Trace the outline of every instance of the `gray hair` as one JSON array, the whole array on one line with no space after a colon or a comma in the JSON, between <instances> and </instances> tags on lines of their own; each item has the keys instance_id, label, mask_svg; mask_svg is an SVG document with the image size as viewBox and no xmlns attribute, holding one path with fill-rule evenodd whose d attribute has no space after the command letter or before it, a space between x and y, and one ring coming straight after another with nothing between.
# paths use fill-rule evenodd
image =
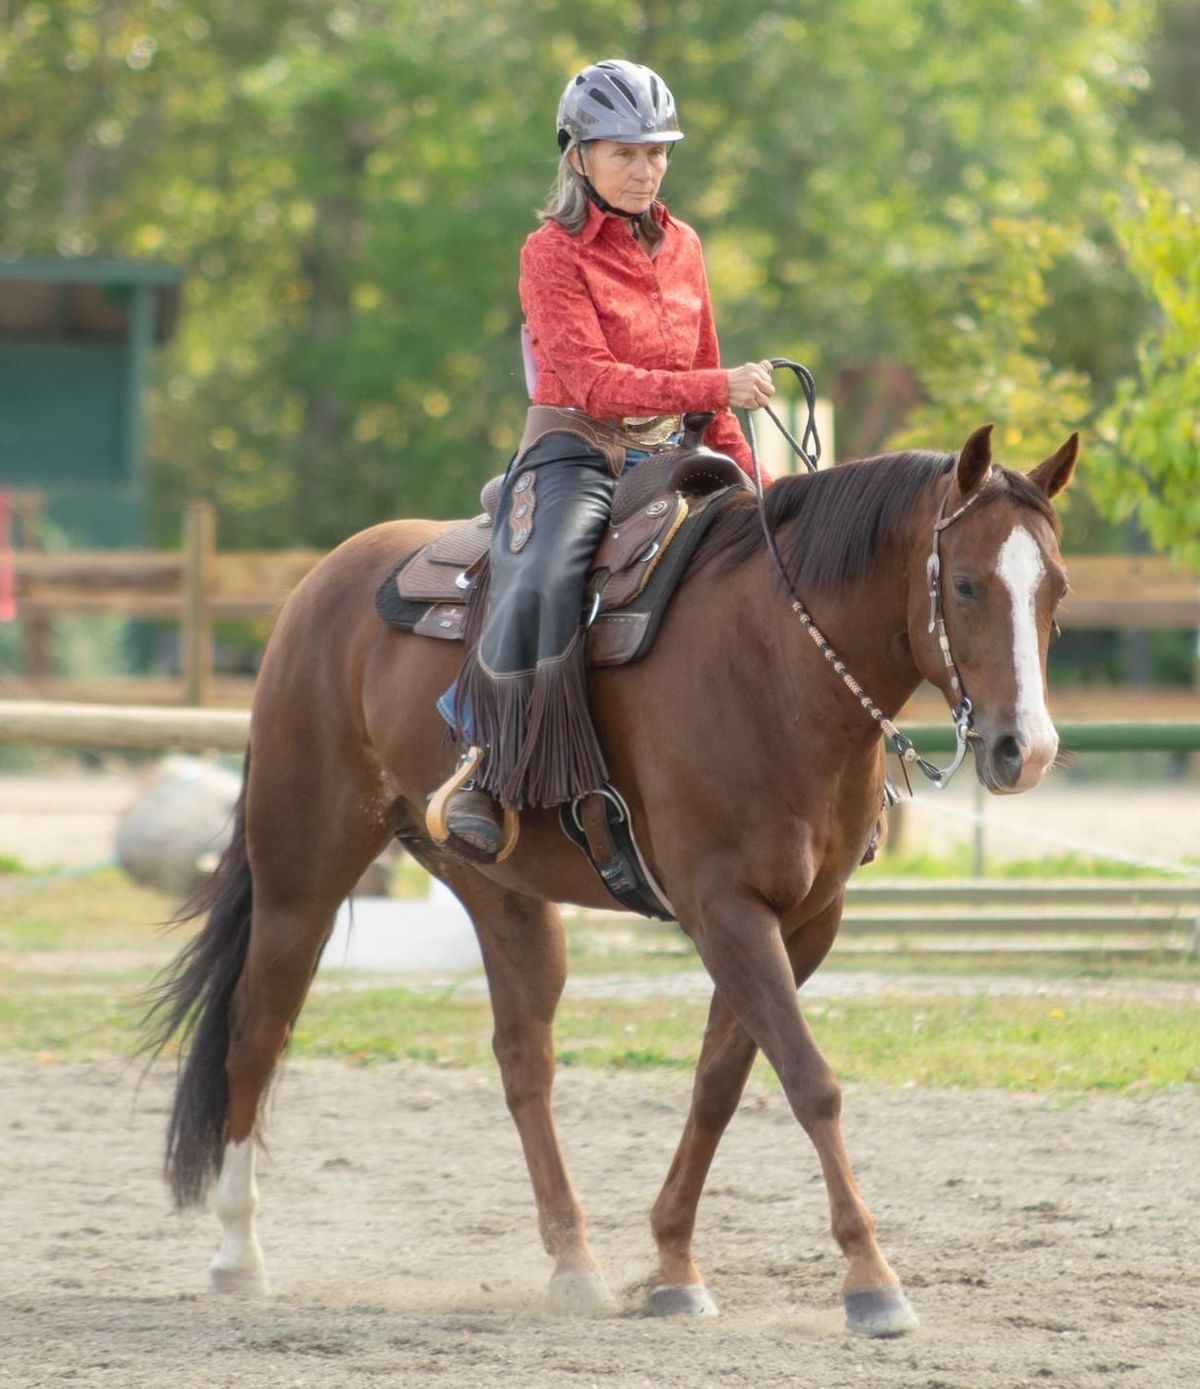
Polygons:
<instances>
[{"instance_id":1,"label":"gray hair","mask_svg":"<svg viewBox=\"0 0 1200 1389\"><path fill-rule=\"evenodd\" d=\"M554 184L537 215L542 222L555 221L573 236L579 236L587 221L590 201L583 176L574 169L569 157L571 149L578 147L573 141L563 153L560 159ZM662 238L663 230L648 209L630 221L637 224L647 244L654 245Z\"/></svg>"}]
</instances>

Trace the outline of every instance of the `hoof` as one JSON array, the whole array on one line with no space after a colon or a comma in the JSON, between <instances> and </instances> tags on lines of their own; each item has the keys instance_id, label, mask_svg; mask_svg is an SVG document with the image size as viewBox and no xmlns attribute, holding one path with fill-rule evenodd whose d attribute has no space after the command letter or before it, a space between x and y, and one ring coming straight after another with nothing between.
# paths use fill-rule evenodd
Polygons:
<instances>
[{"instance_id":1,"label":"hoof","mask_svg":"<svg viewBox=\"0 0 1200 1389\"><path fill-rule=\"evenodd\" d=\"M587 1316L615 1310L615 1301L602 1274L598 1272L573 1271L553 1274L550 1282L549 1293L551 1309L557 1314L572 1316Z\"/></svg>"},{"instance_id":2,"label":"hoof","mask_svg":"<svg viewBox=\"0 0 1200 1389\"><path fill-rule=\"evenodd\" d=\"M919 1325L919 1320L899 1285L854 1290L844 1294L847 1329L866 1335L881 1337L895 1336L915 1330Z\"/></svg>"},{"instance_id":3,"label":"hoof","mask_svg":"<svg viewBox=\"0 0 1200 1389\"><path fill-rule=\"evenodd\" d=\"M654 1316L693 1317L718 1315L718 1307L703 1284L691 1285L657 1285L649 1292L647 1305L649 1313Z\"/></svg>"},{"instance_id":4,"label":"hoof","mask_svg":"<svg viewBox=\"0 0 1200 1389\"><path fill-rule=\"evenodd\" d=\"M237 1269L210 1267L210 1289L216 1293L246 1298L265 1297L269 1295L269 1287L264 1269Z\"/></svg>"}]
</instances>

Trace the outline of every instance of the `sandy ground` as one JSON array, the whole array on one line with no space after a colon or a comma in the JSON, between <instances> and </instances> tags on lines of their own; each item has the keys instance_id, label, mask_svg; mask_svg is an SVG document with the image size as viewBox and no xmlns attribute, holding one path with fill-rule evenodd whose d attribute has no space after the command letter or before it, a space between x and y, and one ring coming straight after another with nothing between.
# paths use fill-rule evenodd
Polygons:
<instances>
[{"instance_id":1,"label":"sandy ground","mask_svg":"<svg viewBox=\"0 0 1200 1389\"><path fill-rule=\"evenodd\" d=\"M882 1386L886 1389L1010 1389L1024 1385L1172 1387L1196 1382L1200 1317L1200 1092L1073 1101L1001 1093L852 1090L846 1101L846 1137L885 1246L924 1321L915 1336L875 1343L845 1333L838 1298L842 1262L828 1234L825 1193L811 1148L777 1095L749 1095L718 1156L701 1209L698 1255L723 1316L709 1322L658 1322L639 1314L653 1255L646 1217L684 1122L689 1077L560 1074L558 1107L563 1137L620 1312L599 1320L553 1318L524 1164L494 1076L387 1065L362 1068L308 1061L290 1065L277 1095L261 1177L263 1238L276 1294L268 1303L234 1303L206 1293L206 1265L217 1243L213 1216L171 1212L157 1173L171 1078L165 1066L143 1081L122 1065L0 1064L0 1385L175 1389L385 1385L636 1389L730 1385ZM1055 838L1097 837L1098 843L1157 858L1196 852L1197 787L1077 789L1063 783L985 808ZM0 778L0 849L33 864L88 865L109 857L116 819L137 789L133 777ZM914 825L936 825L938 842L970 832L971 789L967 783ZM672 987L705 990L703 979L685 974ZM844 990L855 975L813 981ZM577 980L572 986L603 991L611 981Z\"/></svg>"},{"instance_id":2,"label":"sandy ground","mask_svg":"<svg viewBox=\"0 0 1200 1389\"><path fill-rule=\"evenodd\" d=\"M276 1294L269 1302L233 1303L204 1291L216 1222L206 1213L172 1214L157 1175L170 1073L163 1067L142 1084L118 1065L0 1065L0 1229L0 1385L197 1389L293 1386L568 1386L572 1389L786 1385L904 1389L1010 1389L1023 1385L1175 1387L1196 1382L1199 1315L1200 1092L1066 1102L1013 1094L851 1091L846 1100L845 1133L883 1241L924 1322L920 1332L895 1341L871 1342L845 1333L837 1297L841 1262L828 1234L824 1191L812 1151L778 1096L749 1095L718 1156L701 1209L698 1254L723 1315L703 1322L662 1322L641 1317L642 1282L653 1268L646 1215L682 1125L688 1078L561 1074L557 1093L561 1127L600 1256L623 1311L597 1320L555 1319L545 1308L548 1262L540 1252L520 1150L494 1077L407 1067L293 1063L276 1096L262 1176L262 1234Z\"/></svg>"}]
</instances>

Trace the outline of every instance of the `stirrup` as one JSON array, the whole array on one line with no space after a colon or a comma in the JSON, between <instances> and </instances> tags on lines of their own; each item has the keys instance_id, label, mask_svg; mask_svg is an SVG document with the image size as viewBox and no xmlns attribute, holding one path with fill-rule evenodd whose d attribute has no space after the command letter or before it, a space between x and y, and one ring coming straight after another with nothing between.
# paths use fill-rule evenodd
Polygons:
<instances>
[{"instance_id":1,"label":"stirrup","mask_svg":"<svg viewBox=\"0 0 1200 1389\"><path fill-rule=\"evenodd\" d=\"M445 819L447 806L451 797L470 783L483 760L484 749L472 746L460 759L453 773L435 792L429 803L426 814L426 830L435 843L445 846L452 836ZM489 862L500 863L514 851L519 833L519 819L516 813L508 807L502 807L504 837L500 850Z\"/></svg>"}]
</instances>

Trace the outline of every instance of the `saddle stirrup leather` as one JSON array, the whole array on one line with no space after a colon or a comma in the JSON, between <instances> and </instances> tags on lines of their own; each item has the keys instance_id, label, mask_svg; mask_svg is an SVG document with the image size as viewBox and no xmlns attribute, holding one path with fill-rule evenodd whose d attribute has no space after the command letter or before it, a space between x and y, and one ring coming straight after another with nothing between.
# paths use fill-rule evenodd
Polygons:
<instances>
[{"instance_id":1,"label":"saddle stirrup leather","mask_svg":"<svg viewBox=\"0 0 1200 1389\"><path fill-rule=\"evenodd\" d=\"M426 830L436 844L445 845L452 835L446 824L446 810L450 798L472 780L483 760L484 749L472 746L461 759L453 774L438 789L430 800L426 813ZM501 847L492 861L498 863L503 861L514 851L519 833L519 819L515 811L502 806L504 838Z\"/></svg>"}]
</instances>

